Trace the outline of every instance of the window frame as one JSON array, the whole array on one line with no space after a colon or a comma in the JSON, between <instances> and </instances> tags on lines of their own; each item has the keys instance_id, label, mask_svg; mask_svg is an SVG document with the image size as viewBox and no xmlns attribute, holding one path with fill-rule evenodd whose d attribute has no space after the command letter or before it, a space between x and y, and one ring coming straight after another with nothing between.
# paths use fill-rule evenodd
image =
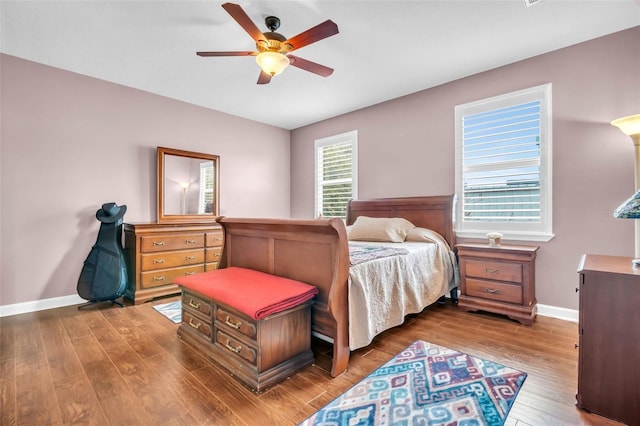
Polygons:
<instances>
[{"instance_id":1,"label":"window frame","mask_svg":"<svg viewBox=\"0 0 640 426\"><path fill-rule=\"evenodd\" d=\"M456 220L455 227L457 236L465 238L486 238L486 232L503 232L503 239L512 240L535 241L549 241L554 237L552 219L552 83L537 86L492 97L456 106L455 111L455 186L457 197L455 216ZM540 222L528 223L515 223L483 221L463 222L464 201L463 180L465 170L463 170L463 118L468 115L494 110L537 100L540 104Z\"/></svg>"},{"instance_id":2,"label":"window frame","mask_svg":"<svg viewBox=\"0 0 640 426\"><path fill-rule=\"evenodd\" d=\"M315 140L314 143L314 216L319 217L323 210L320 201L322 192L320 191L322 182L319 181L319 149L328 146L342 144L347 142L351 142L351 166L352 170L351 181L352 188L351 199L357 199L358 187L358 169L357 165L358 153L358 134L357 130L347 132Z\"/></svg>"}]
</instances>

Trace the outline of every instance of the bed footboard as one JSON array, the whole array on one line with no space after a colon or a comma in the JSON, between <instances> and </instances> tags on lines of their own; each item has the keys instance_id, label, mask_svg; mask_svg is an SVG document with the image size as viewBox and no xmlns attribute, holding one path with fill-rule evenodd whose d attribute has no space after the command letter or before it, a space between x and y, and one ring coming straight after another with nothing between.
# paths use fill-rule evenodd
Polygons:
<instances>
[{"instance_id":1,"label":"bed footboard","mask_svg":"<svg viewBox=\"0 0 640 426\"><path fill-rule=\"evenodd\" d=\"M225 230L225 245L221 265L243 267L297 280L316 286L319 291L312 307L312 330L333 340L333 356L331 374L334 378L346 370L350 354L348 330L348 298L349 252L345 226L341 219L314 220L234 218L220 217L216 219Z\"/></svg>"}]
</instances>

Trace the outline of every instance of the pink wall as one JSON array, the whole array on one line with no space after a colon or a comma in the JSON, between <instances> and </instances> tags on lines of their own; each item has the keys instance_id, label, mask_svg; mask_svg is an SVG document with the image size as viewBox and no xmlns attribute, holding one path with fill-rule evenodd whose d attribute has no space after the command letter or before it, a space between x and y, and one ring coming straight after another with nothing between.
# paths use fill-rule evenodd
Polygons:
<instances>
[{"instance_id":1,"label":"pink wall","mask_svg":"<svg viewBox=\"0 0 640 426\"><path fill-rule=\"evenodd\" d=\"M577 310L578 300L575 290L577 279L576 269L581 255L587 253L633 256L633 221L612 218L612 210L633 193L633 147L631 139L609 124L612 119L640 112L640 26L631 29L476 75L295 130L291 134L291 212L293 217L313 217L313 144L316 139L358 129L359 173L359 198L450 194L454 192L454 109L456 105L550 82L553 86L553 216L555 239L541 245L536 266L538 303Z\"/></svg>"},{"instance_id":2,"label":"pink wall","mask_svg":"<svg viewBox=\"0 0 640 426\"><path fill-rule=\"evenodd\" d=\"M220 155L220 215L286 217L290 214L290 131L274 127L5 55L1 55L1 100L0 306L76 294L77 281L84 261L96 239L99 226L94 214L102 203L112 201L128 205L125 222L140 222L156 220L156 146L162 146Z\"/></svg>"}]
</instances>

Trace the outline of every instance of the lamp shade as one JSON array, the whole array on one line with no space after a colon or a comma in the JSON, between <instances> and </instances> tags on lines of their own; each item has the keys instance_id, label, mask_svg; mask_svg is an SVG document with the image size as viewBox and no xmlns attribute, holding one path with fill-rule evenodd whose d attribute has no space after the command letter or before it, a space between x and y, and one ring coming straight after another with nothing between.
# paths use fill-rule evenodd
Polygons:
<instances>
[{"instance_id":1,"label":"lamp shade","mask_svg":"<svg viewBox=\"0 0 640 426\"><path fill-rule=\"evenodd\" d=\"M613 214L615 218L632 219L640 219L640 191L638 191L630 198L618 207L616 209Z\"/></svg>"},{"instance_id":2,"label":"lamp shade","mask_svg":"<svg viewBox=\"0 0 640 426\"><path fill-rule=\"evenodd\" d=\"M612 121L611 125L618 127L622 132L629 136L640 135L640 114L624 117Z\"/></svg>"},{"instance_id":3,"label":"lamp shade","mask_svg":"<svg viewBox=\"0 0 640 426\"><path fill-rule=\"evenodd\" d=\"M281 53L272 51L266 51L257 55L256 60L258 64L264 72L272 76L280 74L290 63L289 58L285 55Z\"/></svg>"}]
</instances>

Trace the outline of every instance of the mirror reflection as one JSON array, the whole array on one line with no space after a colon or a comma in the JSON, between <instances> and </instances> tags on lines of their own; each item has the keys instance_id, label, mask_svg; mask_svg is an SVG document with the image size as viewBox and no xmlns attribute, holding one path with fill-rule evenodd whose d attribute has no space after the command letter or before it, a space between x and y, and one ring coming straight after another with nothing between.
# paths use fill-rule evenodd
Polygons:
<instances>
[{"instance_id":1,"label":"mirror reflection","mask_svg":"<svg viewBox=\"0 0 640 426\"><path fill-rule=\"evenodd\" d=\"M218 156L158 147L158 221L186 221L202 219L208 220L217 215L218 211L217 199L218 177Z\"/></svg>"}]
</instances>

